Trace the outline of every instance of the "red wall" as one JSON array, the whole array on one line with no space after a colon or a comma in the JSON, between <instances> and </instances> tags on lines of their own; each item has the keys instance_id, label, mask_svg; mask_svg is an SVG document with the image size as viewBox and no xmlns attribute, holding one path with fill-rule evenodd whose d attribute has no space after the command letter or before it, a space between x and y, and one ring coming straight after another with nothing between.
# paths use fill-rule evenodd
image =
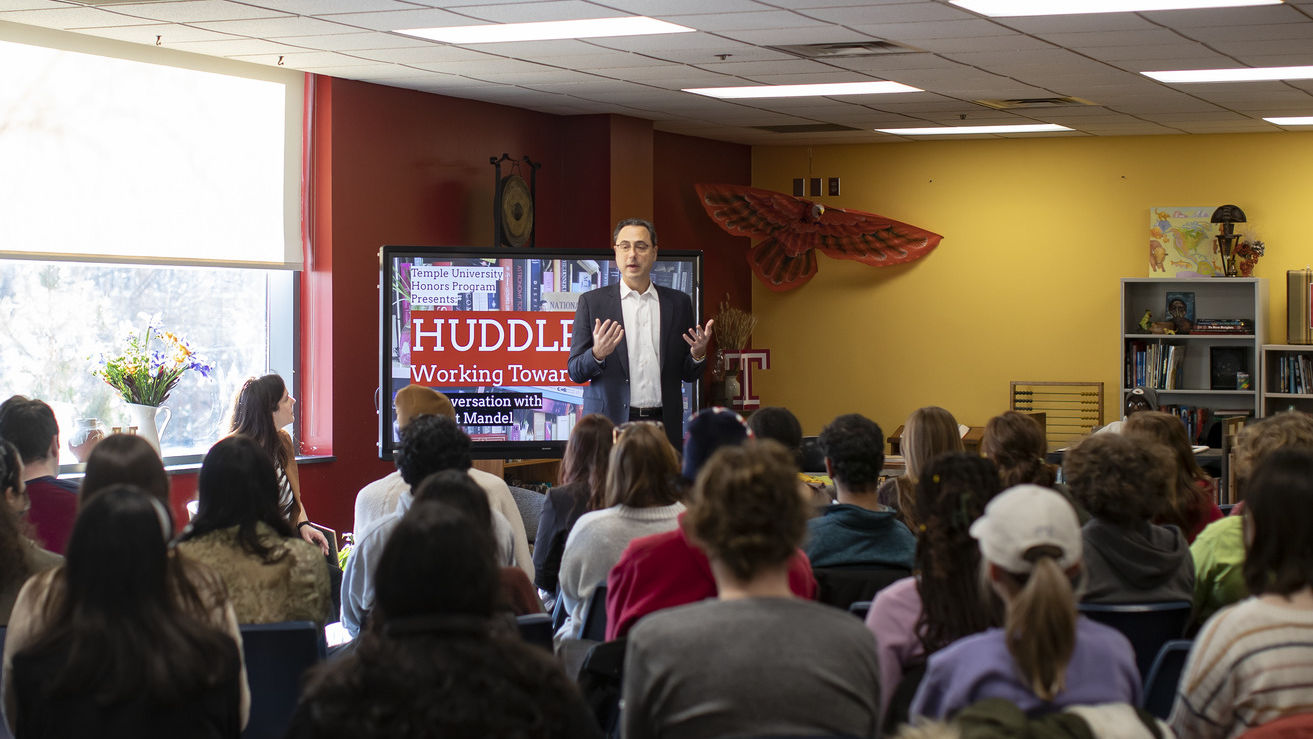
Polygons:
<instances>
[{"instance_id":1,"label":"red wall","mask_svg":"<svg viewBox=\"0 0 1313 739\"><path fill-rule=\"evenodd\" d=\"M300 470L304 501L313 519L340 531L351 529L355 494L365 484L392 471L392 464L377 459L378 313L378 249L384 245L492 245L494 176L489 157L528 155L543 166L538 173L535 224L538 246L608 248L612 223L624 214L655 217L664 247L705 249L703 315L711 315L727 290L737 305L748 307L750 276L742 257L747 241L723 234L697 206L691 187L695 182L751 183L750 147L653 132L650 122L609 115L564 117L370 84L320 77L314 81L311 248L302 284L301 434L305 452L335 455L335 461L305 465ZM181 502L194 495L194 476L177 476L174 482L174 501Z\"/></svg>"}]
</instances>

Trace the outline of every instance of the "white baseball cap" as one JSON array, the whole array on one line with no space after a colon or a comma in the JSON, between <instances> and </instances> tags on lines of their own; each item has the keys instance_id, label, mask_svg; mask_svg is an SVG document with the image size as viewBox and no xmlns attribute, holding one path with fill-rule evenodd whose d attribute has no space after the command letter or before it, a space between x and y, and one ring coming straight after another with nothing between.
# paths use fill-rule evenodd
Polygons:
<instances>
[{"instance_id":1,"label":"white baseball cap","mask_svg":"<svg viewBox=\"0 0 1313 739\"><path fill-rule=\"evenodd\" d=\"M1056 491L1036 485L1027 484L1012 487L997 495L986 505L984 513L970 528L970 535L978 541L984 559L1012 573L1025 574L1033 569L1034 563L1026 559L1025 554L1034 547L1044 545L1059 548L1062 554L1057 563L1064 571L1079 562L1082 556L1082 542L1080 525L1073 506Z\"/></svg>"}]
</instances>

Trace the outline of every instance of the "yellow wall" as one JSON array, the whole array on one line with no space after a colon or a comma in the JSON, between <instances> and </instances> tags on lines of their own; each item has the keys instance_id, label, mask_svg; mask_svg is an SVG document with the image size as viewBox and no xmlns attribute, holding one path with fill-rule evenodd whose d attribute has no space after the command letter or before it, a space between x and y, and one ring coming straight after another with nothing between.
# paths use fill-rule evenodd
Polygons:
<instances>
[{"instance_id":1,"label":"yellow wall","mask_svg":"<svg viewBox=\"0 0 1313 739\"><path fill-rule=\"evenodd\" d=\"M755 147L753 181L757 187L789 193L794 176L842 177L843 196L819 199L825 204L879 213L944 235L936 251L911 264L879 269L820 256L817 276L791 292L772 293L754 279L752 311L761 319L751 345L772 350L772 369L752 378L763 403L790 407L810 435L841 412L863 412L890 432L918 407L941 404L965 424L980 425L1007 408L1009 380L1104 381L1106 418L1119 416L1119 278L1147 276L1147 236L1150 207L1239 205L1249 217L1246 229L1269 245L1254 275L1269 279L1269 343L1285 343L1285 270L1313 262L1313 133L944 141L821 147Z\"/></svg>"}]
</instances>

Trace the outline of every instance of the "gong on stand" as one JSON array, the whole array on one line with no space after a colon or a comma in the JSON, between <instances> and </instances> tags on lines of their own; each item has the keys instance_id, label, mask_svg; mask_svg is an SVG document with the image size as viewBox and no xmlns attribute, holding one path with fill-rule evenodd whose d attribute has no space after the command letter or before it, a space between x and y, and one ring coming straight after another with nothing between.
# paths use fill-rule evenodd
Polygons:
<instances>
[{"instance_id":1,"label":"gong on stand","mask_svg":"<svg viewBox=\"0 0 1313 739\"><path fill-rule=\"evenodd\" d=\"M536 172L542 165L532 161L527 155L516 161L504 152L500 158L490 156L490 162L495 168L495 190L493 214L494 220L494 246L534 247L534 207L536 187ZM521 162L528 166L529 183L518 173ZM502 162L512 161L510 174L502 175Z\"/></svg>"}]
</instances>

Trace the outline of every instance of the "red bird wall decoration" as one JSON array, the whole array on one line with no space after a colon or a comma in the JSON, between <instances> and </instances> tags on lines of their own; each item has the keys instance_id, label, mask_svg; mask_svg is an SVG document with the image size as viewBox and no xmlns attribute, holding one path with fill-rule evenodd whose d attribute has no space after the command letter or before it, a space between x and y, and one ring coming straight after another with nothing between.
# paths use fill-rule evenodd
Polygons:
<instances>
[{"instance_id":1,"label":"red bird wall decoration","mask_svg":"<svg viewBox=\"0 0 1313 739\"><path fill-rule=\"evenodd\" d=\"M832 258L858 261L871 266L885 266L913 261L930 252L942 239L941 235L875 214L829 207L786 194L738 185L700 184L695 186L700 201L709 216L730 234L763 239L746 255L752 271L772 291L783 292L804 284L817 272L816 250Z\"/></svg>"}]
</instances>

